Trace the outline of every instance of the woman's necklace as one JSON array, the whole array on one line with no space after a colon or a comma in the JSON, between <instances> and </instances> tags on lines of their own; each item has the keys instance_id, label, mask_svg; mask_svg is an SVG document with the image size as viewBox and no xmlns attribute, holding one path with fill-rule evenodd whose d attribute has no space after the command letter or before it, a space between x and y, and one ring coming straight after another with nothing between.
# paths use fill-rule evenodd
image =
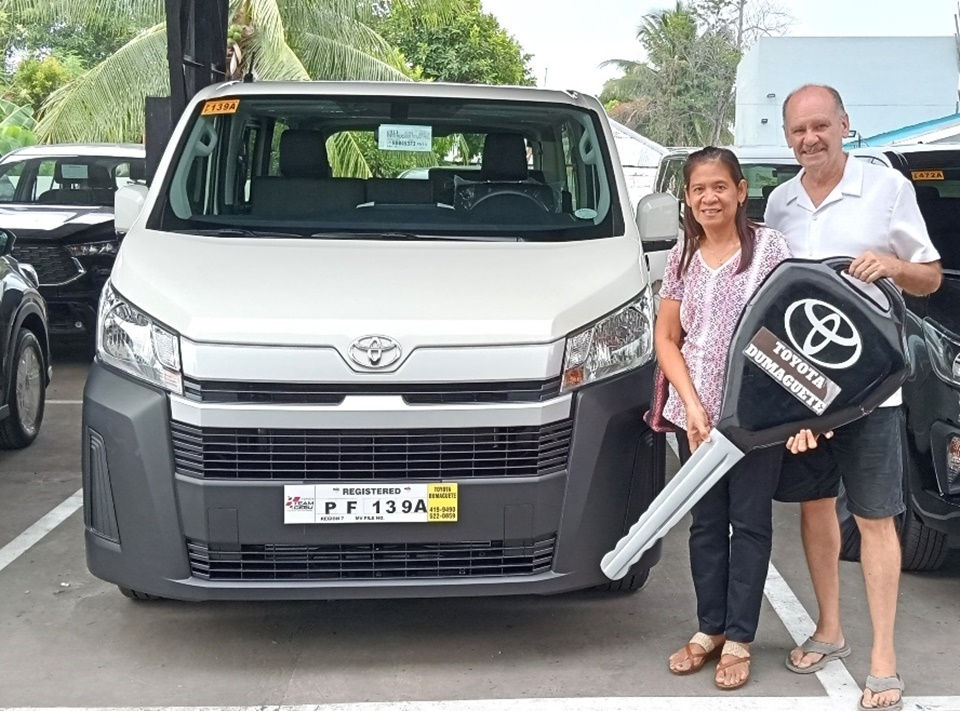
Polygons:
<instances>
[{"instance_id":1,"label":"woman's necklace","mask_svg":"<svg viewBox=\"0 0 960 711\"><path fill-rule=\"evenodd\" d=\"M712 269L716 269L723 265L727 260L739 250L741 246L738 238L730 242L716 246L709 244L702 240L700 246L701 255L708 266Z\"/></svg>"}]
</instances>

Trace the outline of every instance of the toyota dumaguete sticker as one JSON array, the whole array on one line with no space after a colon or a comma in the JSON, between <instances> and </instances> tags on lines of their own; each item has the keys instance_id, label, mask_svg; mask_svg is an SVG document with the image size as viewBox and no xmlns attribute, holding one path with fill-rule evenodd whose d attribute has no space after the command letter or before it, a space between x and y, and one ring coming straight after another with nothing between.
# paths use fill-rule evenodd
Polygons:
<instances>
[{"instance_id":1,"label":"toyota dumaguete sticker","mask_svg":"<svg viewBox=\"0 0 960 711\"><path fill-rule=\"evenodd\" d=\"M825 375L800 354L766 328L761 328L743 351L748 359L773 379L782 387L816 414L821 415L841 391L840 387Z\"/></svg>"}]
</instances>

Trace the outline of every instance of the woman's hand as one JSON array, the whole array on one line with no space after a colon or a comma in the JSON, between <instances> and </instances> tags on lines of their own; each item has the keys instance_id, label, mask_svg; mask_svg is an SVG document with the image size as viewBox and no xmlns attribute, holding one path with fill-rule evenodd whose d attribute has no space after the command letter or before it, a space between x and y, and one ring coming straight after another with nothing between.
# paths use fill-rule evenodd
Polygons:
<instances>
[{"instance_id":1,"label":"woman's hand","mask_svg":"<svg viewBox=\"0 0 960 711\"><path fill-rule=\"evenodd\" d=\"M820 434L815 434L809 429L804 429L799 431L796 435L790 437L786 443L786 447L791 453L796 454L805 452L818 447L817 440ZM833 437L833 430L822 433L825 438L829 439Z\"/></svg>"},{"instance_id":2,"label":"woman's hand","mask_svg":"<svg viewBox=\"0 0 960 711\"><path fill-rule=\"evenodd\" d=\"M700 402L696 401L685 405L688 443L692 454L703 442L709 441L709 434L712 428L709 419L705 410Z\"/></svg>"}]
</instances>

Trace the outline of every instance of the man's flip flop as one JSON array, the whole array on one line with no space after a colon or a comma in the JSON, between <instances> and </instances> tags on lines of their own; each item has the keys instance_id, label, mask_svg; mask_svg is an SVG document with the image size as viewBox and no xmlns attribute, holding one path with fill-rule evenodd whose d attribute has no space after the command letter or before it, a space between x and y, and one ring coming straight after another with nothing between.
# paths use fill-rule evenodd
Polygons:
<instances>
[{"instance_id":1,"label":"man's flip flop","mask_svg":"<svg viewBox=\"0 0 960 711\"><path fill-rule=\"evenodd\" d=\"M786 667L792 672L800 674L809 674L820 670L833 660L847 657L851 652L849 645L845 642L841 644L835 644L816 640L811 636L799 647L805 656L808 653L822 654L822 658L808 666L802 667L794 664L791 658L792 650L785 660Z\"/></svg>"},{"instance_id":2,"label":"man's flip flop","mask_svg":"<svg viewBox=\"0 0 960 711\"><path fill-rule=\"evenodd\" d=\"M864 706L862 695L858 704L859 711L874 711L878 709L885 711L898 711L903 708L903 696L904 684L899 674L893 676L883 677L877 677L870 675L867 677L865 687L875 694L879 694L885 691L896 690L900 693L897 701L892 704L884 706L879 705L873 706Z\"/></svg>"}]
</instances>

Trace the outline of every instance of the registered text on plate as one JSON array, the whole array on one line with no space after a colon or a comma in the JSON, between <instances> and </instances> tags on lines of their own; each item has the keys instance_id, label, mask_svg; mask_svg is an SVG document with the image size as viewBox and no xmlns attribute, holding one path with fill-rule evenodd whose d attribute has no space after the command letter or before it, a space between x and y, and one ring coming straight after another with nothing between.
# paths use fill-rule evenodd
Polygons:
<instances>
[{"instance_id":1,"label":"registered text on plate","mask_svg":"<svg viewBox=\"0 0 960 711\"><path fill-rule=\"evenodd\" d=\"M395 484L341 483L336 484L284 485L284 524L342 523L397 523L454 522L458 521L458 485L454 483L415 483Z\"/></svg>"}]
</instances>

